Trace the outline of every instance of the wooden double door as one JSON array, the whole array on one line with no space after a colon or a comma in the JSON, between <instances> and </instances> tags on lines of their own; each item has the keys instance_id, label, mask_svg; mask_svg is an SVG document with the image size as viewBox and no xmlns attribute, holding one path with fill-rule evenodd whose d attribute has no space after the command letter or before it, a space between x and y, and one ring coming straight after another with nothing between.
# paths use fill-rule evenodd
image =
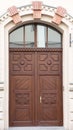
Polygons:
<instances>
[{"instance_id":1,"label":"wooden double door","mask_svg":"<svg viewBox=\"0 0 73 130\"><path fill-rule=\"evenodd\" d=\"M36 126L40 125L49 126L59 126L63 124L62 107L62 50L60 49L48 49L50 48L44 49L23 49L19 48L21 49L10 49L10 62L9 66L10 70L9 69L10 79L10 96L9 101L10 99L9 112L9 120L10 126Z\"/></svg>"}]
</instances>

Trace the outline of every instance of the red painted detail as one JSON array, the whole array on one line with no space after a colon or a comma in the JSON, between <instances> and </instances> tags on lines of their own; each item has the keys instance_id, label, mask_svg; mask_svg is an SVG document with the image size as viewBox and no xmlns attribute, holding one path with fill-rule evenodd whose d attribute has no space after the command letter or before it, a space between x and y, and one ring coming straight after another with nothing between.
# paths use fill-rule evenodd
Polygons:
<instances>
[{"instance_id":1,"label":"red painted detail","mask_svg":"<svg viewBox=\"0 0 73 130\"><path fill-rule=\"evenodd\" d=\"M13 7L8 8L8 10L10 14L10 16L12 16L18 13L17 7L15 6L11 6Z\"/></svg>"},{"instance_id":2,"label":"red painted detail","mask_svg":"<svg viewBox=\"0 0 73 130\"><path fill-rule=\"evenodd\" d=\"M38 1L34 1L32 2L33 10L42 10L42 2Z\"/></svg>"},{"instance_id":3,"label":"red painted detail","mask_svg":"<svg viewBox=\"0 0 73 130\"><path fill-rule=\"evenodd\" d=\"M34 1L32 2L33 10L33 18L36 19L40 19L41 17L42 4L42 2L38 1Z\"/></svg>"},{"instance_id":4,"label":"red painted detail","mask_svg":"<svg viewBox=\"0 0 73 130\"><path fill-rule=\"evenodd\" d=\"M62 19L62 17L56 14L55 15L53 18L52 22L53 22L58 25L61 23Z\"/></svg>"},{"instance_id":5,"label":"red painted detail","mask_svg":"<svg viewBox=\"0 0 73 130\"><path fill-rule=\"evenodd\" d=\"M17 7L13 6L8 9L8 10L10 14L10 15L12 18L14 23L17 24L21 22L22 22L22 20L19 14Z\"/></svg>"},{"instance_id":6,"label":"red painted detail","mask_svg":"<svg viewBox=\"0 0 73 130\"><path fill-rule=\"evenodd\" d=\"M15 24L22 22L22 20L20 16L18 15L20 14L17 14L12 17Z\"/></svg>"},{"instance_id":7,"label":"red painted detail","mask_svg":"<svg viewBox=\"0 0 73 130\"><path fill-rule=\"evenodd\" d=\"M52 21L53 22L58 25L61 23L63 17L65 17L66 13L66 9L62 8L64 7L59 6L57 9Z\"/></svg>"},{"instance_id":8,"label":"red painted detail","mask_svg":"<svg viewBox=\"0 0 73 130\"><path fill-rule=\"evenodd\" d=\"M65 17L66 13L67 13L66 9L60 6L59 6L56 11L56 14L60 15L61 17Z\"/></svg>"}]
</instances>

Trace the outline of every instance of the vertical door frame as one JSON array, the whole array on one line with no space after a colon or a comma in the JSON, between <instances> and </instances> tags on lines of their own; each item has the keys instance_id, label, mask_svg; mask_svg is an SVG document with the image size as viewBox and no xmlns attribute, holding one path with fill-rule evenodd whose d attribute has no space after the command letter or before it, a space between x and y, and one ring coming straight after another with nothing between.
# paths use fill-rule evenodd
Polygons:
<instances>
[{"instance_id":1,"label":"vertical door frame","mask_svg":"<svg viewBox=\"0 0 73 130\"><path fill-rule=\"evenodd\" d=\"M59 27L54 25L51 23L50 22L50 17L48 22L44 20L47 20L48 17L45 14L40 22L44 22L50 24L52 26L56 27L56 29L60 30L62 32L63 36L62 42L63 46L63 60L62 58L63 62L62 60L63 65L62 63L63 73L63 93L62 91L63 95L63 126L66 128L68 128L68 123L69 115L68 111L69 113L68 107L69 103L67 102L69 97L68 96L68 68L67 70L68 66L68 51L69 43L68 45L69 37L69 31L68 33L69 29L67 25L66 27L66 24L61 23L63 24L59 25ZM9 21L5 22L2 27L4 31L4 36L3 34L2 39L4 39L3 43L4 47L4 57L5 55L4 60L4 87L5 85L4 92L4 116L5 114L4 119L4 125L5 129L9 128L9 31L16 27L9 18ZM23 20L27 22L28 21L28 17L25 17L27 18ZM29 14L30 21L31 20L32 22L32 16L31 18Z\"/></svg>"}]
</instances>

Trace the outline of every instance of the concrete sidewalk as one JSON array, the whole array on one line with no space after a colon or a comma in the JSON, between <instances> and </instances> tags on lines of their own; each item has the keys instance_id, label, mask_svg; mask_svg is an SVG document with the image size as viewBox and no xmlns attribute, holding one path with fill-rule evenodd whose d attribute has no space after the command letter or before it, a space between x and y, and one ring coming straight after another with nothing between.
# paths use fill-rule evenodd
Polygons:
<instances>
[{"instance_id":1,"label":"concrete sidewalk","mask_svg":"<svg viewBox=\"0 0 73 130\"><path fill-rule=\"evenodd\" d=\"M9 130L65 130L64 127L13 127L11 128L10 126Z\"/></svg>"}]
</instances>

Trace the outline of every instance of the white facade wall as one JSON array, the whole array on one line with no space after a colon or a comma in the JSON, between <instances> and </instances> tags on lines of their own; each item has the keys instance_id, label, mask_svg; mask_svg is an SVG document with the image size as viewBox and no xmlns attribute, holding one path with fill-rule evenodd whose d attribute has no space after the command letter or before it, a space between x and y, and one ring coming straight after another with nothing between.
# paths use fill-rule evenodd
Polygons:
<instances>
[{"instance_id":1,"label":"white facade wall","mask_svg":"<svg viewBox=\"0 0 73 130\"><path fill-rule=\"evenodd\" d=\"M62 40L63 48L63 62L62 66L63 70L63 126L64 126L66 130L73 130L73 43L71 47L70 46L70 38L69 36L71 32L70 31L73 27L72 18L68 15L63 19L61 24L59 26L52 24L52 19L54 15L55 11L51 6L49 10L45 5L45 8L43 8L42 13L43 14L41 19L40 22L48 23L56 28L62 32L63 36L63 42ZM20 26L14 24L11 17L7 13L1 17L0 20L0 130L7 130L9 126L9 48L8 44L9 44L8 38L9 32L13 27ZM26 8L21 8L20 11L19 10L23 22L31 20L33 20L33 17L32 12L33 14L32 8L30 8L29 9L28 4Z\"/></svg>"},{"instance_id":2,"label":"white facade wall","mask_svg":"<svg viewBox=\"0 0 73 130\"><path fill-rule=\"evenodd\" d=\"M72 47L69 48L69 86L68 84L69 88L69 129L72 130L73 128L73 44Z\"/></svg>"}]
</instances>

